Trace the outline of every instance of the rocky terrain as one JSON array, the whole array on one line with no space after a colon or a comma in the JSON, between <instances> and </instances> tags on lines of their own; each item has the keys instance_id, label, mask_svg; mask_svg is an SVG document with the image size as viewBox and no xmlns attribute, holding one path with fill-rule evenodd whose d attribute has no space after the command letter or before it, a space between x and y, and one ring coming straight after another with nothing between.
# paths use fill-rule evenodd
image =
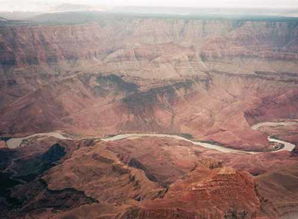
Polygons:
<instances>
[{"instance_id":1,"label":"rocky terrain","mask_svg":"<svg viewBox=\"0 0 298 219\"><path fill-rule=\"evenodd\" d=\"M151 137L118 140L110 142L106 142L99 139L73 140L60 140L53 137L44 137L40 136L26 140L20 148L12 150L0 149L1 163L1 200L1 216L6 218L23 217L63 218L68 217L87 218L211 218L286 218L290 215L297 215L297 198L296 183L298 158L289 152L269 153L262 153L258 155L236 153L223 153L197 146L185 141L167 138Z\"/></svg>"},{"instance_id":2,"label":"rocky terrain","mask_svg":"<svg viewBox=\"0 0 298 219\"><path fill-rule=\"evenodd\" d=\"M297 177L298 147L292 151L272 151L275 147L267 140L270 136L298 145L298 20L294 18L231 19L223 18L214 19L190 17L154 17L91 13L88 17L83 13L60 13L58 21L54 14L40 15L26 22L8 20L0 18L0 173L1 182L0 199L0 217L8 218L213 218L295 218L298 214ZM99 138L123 133L159 133L180 135L192 139L241 150L243 153L225 153L195 145L190 142L162 137L147 137L105 141ZM58 131L71 138L59 139L54 137L38 136L24 140L19 148L12 149L7 147L7 141L11 138L52 131ZM282 123L278 125L253 127L266 122ZM244 151L264 153L244 153Z\"/></svg>"},{"instance_id":3,"label":"rocky terrain","mask_svg":"<svg viewBox=\"0 0 298 219\"><path fill-rule=\"evenodd\" d=\"M234 147L238 147L262 150L266 147L266 136L251 130L250 126L257 122L296 117L297 110L296 97L298 36L297 21L293 20L285 21L214 20L166 18L146 18L103 16L99 16L93 23L74 24L8 25L1 27L1 92L0 101L1 121L0 125L2 135L29 134L39 131L65 130L74 134L105 135L126 132L144 131L149 132L188 133L199 139L214 141Z\"/></svg>"}]
</instances>

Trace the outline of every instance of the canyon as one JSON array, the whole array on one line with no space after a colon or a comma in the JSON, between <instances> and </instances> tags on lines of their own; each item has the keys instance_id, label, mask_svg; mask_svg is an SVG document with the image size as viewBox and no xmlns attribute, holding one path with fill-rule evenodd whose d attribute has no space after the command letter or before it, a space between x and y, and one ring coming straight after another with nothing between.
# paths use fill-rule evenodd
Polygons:
<instances>
[{"instance_id":1,"label":"canyon","mask_svg":"<svg viewBox=\"0 0 298 219\"><path fill-rule=\"evenodd\" d=\"M64 13L39 15L24 21L0 19L0 175L2 181L0 197L0 217L11 218L141 218L294 218L298 216L298 172L297 168L298 160L298 19L273 17L259 18L223 18L113 14L100 12L84 13Z\"/></svg>"}]
</instances>

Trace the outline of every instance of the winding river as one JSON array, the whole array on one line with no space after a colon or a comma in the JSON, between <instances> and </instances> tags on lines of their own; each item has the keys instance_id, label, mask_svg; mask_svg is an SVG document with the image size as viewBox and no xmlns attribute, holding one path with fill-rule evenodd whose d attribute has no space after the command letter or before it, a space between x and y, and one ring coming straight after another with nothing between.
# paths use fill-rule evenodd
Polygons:
<instances>
[{"instance_id":1,"label":"winding river","mask_svg":"<svg viewBox=\"0 0 298 219\"><path fill-rule=\"evenodd\" d=\"M183 137L177 135L161 134L149 134L143 133L145 134L139 133L140 134L134 133L136 134L120 134L112 137L102 138L101 140L108 142L111 141L115 141L123 139L139 138L146 137L164 137L182 140L192 143L192 144L226 153L246 153L251 154L262 153L264 152L258 152L239 150L226 147L215 144L198 141L193 141ZM68 138L64 136L58 132L51 132L47 133L40 133L21 138L13 138L9 139L6 143L8 148L13 149L20 147L23 141L29 139L33 137L40 137L44 136L49 137L54 137L60 139L76 139L74 138ZM279 149L271 152L286 151L292 151L295 147L295 145L291 143L278 139L269 136L267 141L271 142L278 143L283 145L283 147ZM253 126L252 125L252 129L257 130L261 127L266 126L289 125L293 123L279 122L274 123L272 122L267 122L265 123L260 123Z\"/></svg>"},{"instance_id":2,"label":"winding river","mask_svg":"<svg viewBox=\"0 0 298 219\"><path fill-rule=\"evenodd\" d=\"M258 123L252 126L251 128L254 130L258 130L262 127L273 127L284 126L297 125L298 123L298 121L296 120L292 121L280 122L264 122Z\"/></svg>"}]
</instances>

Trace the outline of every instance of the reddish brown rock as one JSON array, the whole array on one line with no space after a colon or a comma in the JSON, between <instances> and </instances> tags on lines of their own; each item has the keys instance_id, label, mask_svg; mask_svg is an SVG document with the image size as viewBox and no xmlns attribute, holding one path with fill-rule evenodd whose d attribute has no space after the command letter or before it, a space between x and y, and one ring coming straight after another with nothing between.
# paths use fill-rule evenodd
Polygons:
<instances>
[{"instance_id":1,"label":"reddish brown rock","mask_svg":"<svg viewBox=\"0 0 298 219\"><path fill-rule=\"evenodd\" d=\"M157 218L179 218L194 218L198 217L207 218L214 218L231 217L233 214L240 218L255 218L260 209L260 203L257 196L253 179L247 174L242 172L238 172L229 168L221 168L212 170L208 170L199 168L192 172L185 178L176 182L170 186L169 190L163 198L152 201L145 201L142 208L129 211L126 214L123 218L129 217L140 218L148 218L152 217ZM233 200L229 199L234 196Z\"/></svg>"},{"instance_id":2,"label":"reddish brown rock","mask_svg":"<svg viewBox=\"0 0 298 219\"><path fill-rule=\"evenodd\" d=\"M267 151L272 148L267 139L269 134L297 144L297 125L273 128L264 127L258 131L251 128L255 123L298 118L297 90L297 70L298 32L296 22L181 19L143 18L130 17L123 19L103 18L101 23L65 25L2 25L0 41L0 134L7 136L22 136L33 133L59 130L81 137L95 136L100 137L112 134L136 132L149 133L169 133L178 134L243 150ZM106 142L95 140L58 140L54 138L37 137L28 140L17 150L1 149L1 178L0 217L7 218L29 217L48 218L114 218L198 218L215 217L264 218L297 217L297 160L296 151L258 154L224 153L193 145L188 142L164 138L145 138Z\"/></svg>"},{"instance_id":3,"label":"reddish brown rock","mask_svg":"<svg viewBox=\"0 0 298 219\"><path fill-rule=\"evenodd\" d=\"M297 193L298 195L297 182L298 170L297 165L291 166L290 165L285 168L280 168L257 177L257 189L261 202L262 207L264 212L272 217L279 218L294 218L298 216L298 204Z\"/></svg>"},{"instance_id":4,"label":"reddish brown rock","mask_svg":"<svg viewBox=\"0 0 298 219\"><path fill-rule=\"evenodd\" d=\"M135 200L141 200L156 197L163 189L155 183L147 179L141 171L127 166L118 161L114 154L104 150L104 143L100 143L93 147L88 147L77 150L73 153L71 158L66 160L63 164L55 167L47 174L43 178L48 185L48 188L54 190L61 190L67 188L75 188L76 190L83 191L86 195L95 199L101 202L114 203L122 204L131 202Z\"/></svg>"},{"instance_id":5,"label":"reddish brown rock","mask_svg":"<svg viewBox=\"0 0 298 219\"><path fill-rule=\"evenodd\" d=\"M167 19L127 18L118 20L114 18L102 18L110 25L103 25L94 23L69 25L37 25L3 26L1 34L1 63L0 128L2 133L11 134L22 134L60 129L77 134L102 136L122 132L150 132L189 133L198 139L218 142L231 147L254 150L268 150L267 135L251 130L250 126L261 121L297 116L296 94L297 70L296 58L297 50L297 28L289 22L281 22L218 20L188 20L178 19L174 25ZM137 84L138 89L123 90L117 79L106 78L98 81L98 75L114 74L121 77L125 82ZM117 31L125 25L127 31Z\"/></svg>"}]
</instances>

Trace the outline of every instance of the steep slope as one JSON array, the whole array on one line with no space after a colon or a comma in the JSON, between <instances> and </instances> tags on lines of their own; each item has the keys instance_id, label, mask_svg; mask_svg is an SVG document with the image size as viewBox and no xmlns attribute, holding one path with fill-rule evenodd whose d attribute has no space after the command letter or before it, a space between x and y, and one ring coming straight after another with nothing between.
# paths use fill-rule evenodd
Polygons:
<instances>
[{"instance_id":1,"label":"steep slope","mask_svg":"<svg viewBox=\"0 0 298 219\"><path fill-rule=\"evenodd\" d=\"M155 183L147 179L142 172L133 168L127 166L118 161L117 157L113 154L105 150L105 145L103 144L97 144L96 147L86 148L80 149L73 153L72 157L59 166L55 167L45 176L43 178L47 183L49 188L53 190L61 190L65 188L74 188L80 191L84 191L86 195L92 197L100 202L121 204L128 203L134 200L138 201L146 199L150 199L156 197L163 189Z\"/></svg>"},{"instance_id":2,"label":"steep slope","mask_svg":"<svg viewBox=\"0 0 298 219\"><path fill-rule=\"evenodd\" d=\"M98 139L68 140L59 140L53 137L36 136L23 142L22 147L12 150L0 149L0 176L2 181L0 197L1 205L1 216L6 218L25 217L59 218L64 217L92 218L96 217L119 218L194 218L198 217L255 218L259 216L267 216L271 218L294 215L296 211L295 181L298 158L289 152L263 153L259 154L232 153L223 153L198 146L185 141L170 138L150 137L127 139L106 142ZM258 176L253 177L247 171Z\"/></svg>"},{"instance_id":3,"label":"steep slope","mask_svg":"<svg viewBox=\"0 0 298 219\"><path fill-rule=\"evenodd\" d=\"M251 129L252 125L259 122L290 117L297 118L297 105L292 100L296 99L297 90L295 80L286 81L279 78L269 78L256 75L239 75L223 73L210 73L203 77L193 77L183 80L164 80L158 83L154 80L145 82L140 78L126 76L122 77L116 75L94 74L83 74L79 73L50 83L6 106L2 109L0 126L2 134L6 135L53 131L59 129L72 133L84 135L93 135L102 136L112 134L132 132L189 133L196 139L219 142L228 146L253 150L266 150L268 143L266 134Z\"/></svg>"},{"instance_id":4,"label":"steep slope","mask_svg":"<svg viewBox=\"0 0 298 219\"><path fill-rule=\"evenodd\" d=\"M131 217L138 218L194 218L198 217L205 218L255 218L260 207L260 204L254 189L254 182L249 176L244 173L238 172L232 169L227 168L223 168L212 170L213 171L199 168L192 172L184 179L178 181L172 185L162 200L157 200L145 202L142 209L131 209L121 218L127 218ZM231 196L235 198L230 199Z\"/></svg>"},{"instance_id":5,"label":"steep slope","mask_svg":"<svg viewBox=\"0 0 298 219\"><path fill-rule=\"evenodd\" d=\"M201 140L215 141L228 146L258 150L264 150L268 147L267 136L249 128L255 123L280 119L297 117L296 93L297 71L297 23L295 19L285 20L262 20L258 21L218 19L153 18L141 18L125 16L100 16L100 21L96 18L94 23L49 25L6 25L1 28L1 66L0 81L1 85L0 106L1 115L0 132L5 135L30 133L60 129L77 134L107 135L122 132L149 132L188 133Z\"/></svg>"},{"instance_id":6,"label":"steep slope","mask_svg":"<svg viewBox=\"0 0 298 219\"><path fill-rule=\"evenodd\" d=\"M70 64L83 62L84 66L77 66L90 69L95 65L106 71L121 72L148 77L158 77L159 73L167 77L175 77L182 75L194 74L203 70L216 70L239 73L250 73L255 71L296 72L297 66L293 61L297 59L297 21L293 20L285 21L278 21L220 20L164 18L153 18L119 17L110 15L101 17L100 23L71 25L11 26L1 27L1 46L4 50L1 54L1 66L5 68L17 66L22 67L33 65L54 64L64 62ZM281 68L280 63L287 63ZM126 29L120 28L125 25Z\"/></svg>"},{"instance_id":7,"label":"steep slope","mask_svg":"<svg viewBox=\"0 0 298 219\"><path fill-rule=\"evenodd\" d=\"M257 190L261 198L262 207L267 214L271 214L278 218L296 218L298 215L297 184L298 174L297 165L293 166L290 166L285 169L281 168L266 174L257 177Z\"/></svg>"},{"instance_id":8,"label":"steep slope","mask_svg":"<svg viewBox=\"0 0 298 219\"><path fill-rule=\"evenodd\" d=\"M163 149L165 143L180 150L181 154L172 165L169 169L174 168L178 170L173 178L166 170L162 173L155 170L162 168L155 162L142 160L136 156L135 162L123 162L118 158L120 154L110 151L118 148L118 142L107 142L92 140L70 141L71 140L58 141L54 138L38 137L24 143L23 147L16 150L10 157L11 159L2 163L1 177L6 183L2 185L3 189L0 195L0 199L3 203L1 213L3 217L12 218L18 216L45 217L63 215L72 215L77 211L79 215L85 212L83 216L89 215L108 216L113 217L126 218L133 213L131 209L145 208L145 214L138 218L145 218L160 211L159 209L168 208L169 215L176 211L176 202L185 202L188 196L201 196L193 189L187 189L202 183L203 187L208 190L212 187L208 184L216 184L218 187L210 198L213 202L209 204L220 206L218 214L230 211L230 207L236 208L233 203L238 202L237 206L247 209L248 213L258 211L258 202L254 195L253 182L245 173L239 173L235 170L222 168L218 162L211 160L198 160L192 148L188 143L154 139L143 139L146 141L158 143L158 147L151 147L147 144L148 154L152 150ZM228 192L238 190L238 186L246 188L244 193L239 194L240 199L223 204L227 195L216 191L224 189ZM161 154L160 161L169 166L173 161L166 156L175 158L180 152L173 150ZM205 208L207 203L198 199L198 202L180 207L186 211L194 212L194 207L199 205ZM137 150L139 154L143 150L140 146L133 149L128 145L138 145L137 140L132 140L122 146L123 150ZM188 153L193 153L192 164L181 155ZM147 170L151 168L153 170L150 178ZM2 149L0 155L7 155L6 151ZM251 197L251 202L244 201L246 197ZM168 179L168 184L163 183L163 178ZM175 200L171 198L174 194L179 199ZM144 169L139 168L142 161ZM181 185L185 190L180 191ZM139 165L135 165L139 159ZM182 176L185 179L179 180ZM248 191L251 195L247 196Z\"/></svg>"}]
</instances>

